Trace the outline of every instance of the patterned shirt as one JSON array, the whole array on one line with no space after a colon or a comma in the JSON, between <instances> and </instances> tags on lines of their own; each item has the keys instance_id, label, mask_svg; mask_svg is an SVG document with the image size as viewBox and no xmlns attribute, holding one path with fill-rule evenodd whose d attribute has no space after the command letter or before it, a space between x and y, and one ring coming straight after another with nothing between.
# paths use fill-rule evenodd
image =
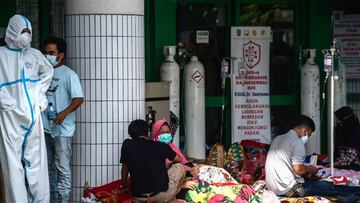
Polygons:
<instances>
[{"instance_id":1,"label":"patterned shirt","mask_svg":"<svg viewBox=\"0 0 360 203\"><path fill-rule=\"evenodd\" d=\"M347 147L340 147L339 152L339 157L335 160L340 163L340 165L344 166L348 166L352 164L360 166L360 156L359 151L353 148Z\"/></svg>"}]
</instances>

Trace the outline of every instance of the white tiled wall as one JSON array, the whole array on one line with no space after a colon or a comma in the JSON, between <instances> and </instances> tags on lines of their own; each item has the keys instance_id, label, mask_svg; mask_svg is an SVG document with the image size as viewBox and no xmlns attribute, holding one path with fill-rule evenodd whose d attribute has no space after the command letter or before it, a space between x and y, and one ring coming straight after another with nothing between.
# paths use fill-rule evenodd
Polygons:
<instances>
[{"instance_id":1,"label":"white tiled wall","mask_svg":"<svg viewBox=\"0 0 360 203\"><path fill-rule=\"evenodd\" d=\"M90 187L99 186L119 178L121 166L119 162L120 158L120 151L123 140L128 137L127 126L133 119L144 118L144 90L145 84L144 51L144 18L140 15L65 15L65 38L68 44L67 64L76 71L80 78L85 97L85 102L77 113L77 131L73 141L73 159L72 163L73 175L73 201L78 201L82 193L84 182L89 181Z\"/></svg>"}]
</instances>

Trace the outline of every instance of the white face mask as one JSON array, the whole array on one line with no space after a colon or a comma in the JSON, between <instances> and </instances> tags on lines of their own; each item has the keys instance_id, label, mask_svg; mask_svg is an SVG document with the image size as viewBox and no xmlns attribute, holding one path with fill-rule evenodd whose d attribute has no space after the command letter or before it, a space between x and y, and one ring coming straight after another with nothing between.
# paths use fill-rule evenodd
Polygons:
<instances>
[{"instance_id":1,"label":"white face mask","mask_svg":"<svg viewBox=\"0 0 360 203\"><path fill-rule=\"evenodd\" d=\"M305 130L303 130L302 135L302 137L300 138L304 145L305 144L306 144L308 140L309 137L306 135L305 136L305 132L304 134Z\"/></svg>"},{"instance_id":2,"label":"white face mask","mask_svg":"<svg viewBox=\"0 0 360 203\"><path fill-rule=\"evenodd\" d=\"M52 66L56 66L59 62L56 60L57 56L46 54L48 55L45 55L46 58Z\"/></svg>"},{"instance_id":3,"label":"white face mask","mask_svg":"<svg viewBox=\"0 0 360 203\"><path fill-rule=\"evenodd\" d=\"M23 49L25 48L29 48L32 40L31 36L32 35L27 32L25 32L21 34L15 39L15 45L19 48Z\"/></svg>"},{"instance_id":4,"label":"white face mask","mask_svg":"<svg viewBox=\"0 0 360 203\"><path fill-rule=\"evenodd\" d=\"M301 137L301 142L302 140L303 144L306 144L308 140L308 136L304 135L305 136Z\"/></svg>"}]
</instances>

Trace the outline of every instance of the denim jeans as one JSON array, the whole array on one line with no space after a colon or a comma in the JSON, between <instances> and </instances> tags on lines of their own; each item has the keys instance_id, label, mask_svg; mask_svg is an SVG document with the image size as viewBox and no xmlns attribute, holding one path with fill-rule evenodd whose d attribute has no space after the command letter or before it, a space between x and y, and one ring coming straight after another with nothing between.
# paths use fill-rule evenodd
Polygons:
<instances>
[{"instance_id":1,"label":"denim jeans","mask_svg":"<svg viewBox=\"0 0 360 203\"><path fill-rule=\"evenodd\" d=\"M68 203L70 199L71 185L71 169L70 165L71 155L71 149L72 137L61 137L61 136L54 138L49 134L45 133L46 143L47 147L48 163L49 176L50 188L50 202L53 203L59 202L62 203Z\"/></svg>"},{"instance_id":2,"label":"denim jeans","mask_svg":"<svg viewBox=\"0 0 360 203\"><path fill-rule=\"evenodd\" d=\"M309 195L330 196L344 196L344 197L348 196L352 196L357 195L355 196L360 197L360 187L356 187L346 186L335 185L332 183L324 181L310 180L306 180L303 184L306 194L304 195Z\"/></svg>"}]
</instances>

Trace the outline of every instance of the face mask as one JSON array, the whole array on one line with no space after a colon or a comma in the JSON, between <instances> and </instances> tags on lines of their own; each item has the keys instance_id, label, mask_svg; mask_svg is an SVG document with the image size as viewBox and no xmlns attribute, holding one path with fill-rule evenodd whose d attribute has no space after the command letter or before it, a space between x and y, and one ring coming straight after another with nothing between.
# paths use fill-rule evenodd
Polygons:
<instances>
[{"instance_id":1,"label":"face mask","mask_svg":"<svg viewBox=\"0 0 360 203\"><path fill-rule=\"evenodd\" d=\"M170 143L172 139L172 135L169 133L165 133L160 135L159 134L158 141L159 141L166 144Z\"/></svg>"},{"instance_id":2,"label":"face mask","mask_svg":"<svg viewBox=\"0 0 360 203\"><path fill-rule=\"evenodd\" d=\"M24 32L15 39L15 43L18 47L19 48L23 48L21 49L28 48L30 47L31 39L32 41L31 36L28 32Z\"/></svg>"},{"instance_id":3,"label":"face mask","mask_svg":"<svg viewBox=\"0 0 360 203\"><path fill-rule=\"evenodd\" d=\"M302 137L300 138L304 145L305 144L306 144L308 140L309 137L303 133L306 131L304 130L302 134Z\"/></svg>"},{"instance_id":4,"label":"face mask","mask_svg":"<svg viewBox=\"0 0 360 203\"><path fill-rule=\"evenodd\" d=\"M308 136L305 136L301 137L301 139L302 143L303 141L303 144L306 144L308 140Z\"/></svg>"},{"instance_id":5,"label":"face mask","mask_svg":"<svg viewBox=\"0 0 360 203\"><path fill-rule=\"evenodd\" d=\"M48 55L45 55L46 58L52 66L56 66L58 63L58 61L56 61L56 56L47 54Z\"/></svg>"}]
</instances>

